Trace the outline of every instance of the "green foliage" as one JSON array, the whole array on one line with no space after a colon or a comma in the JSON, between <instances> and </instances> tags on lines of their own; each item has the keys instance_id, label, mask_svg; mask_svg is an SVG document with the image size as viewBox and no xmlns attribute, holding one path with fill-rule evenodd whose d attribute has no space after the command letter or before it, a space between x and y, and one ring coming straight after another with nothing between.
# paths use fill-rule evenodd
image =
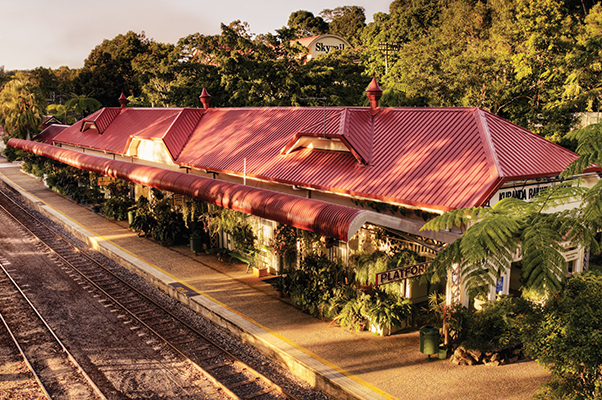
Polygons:
<instances>
[{"instance_id":1,"label":"green foliage","mask_svg":"<svg viewBox=\"0 0 602 400\"><path fill-rule=\"evenodd\" d=\"M26 77L21 76L8 82L0 93L0 124L8 136L15 137L23 139L30 138L41 129L39 129L42 122L46 106L39 87L33 84Z\"/></svg>"},{"instance_id":2,"label":"green foliage","mask_svg":"<svg viewBox=\"0 0 602 400\"><path fill-rule=\"evenodd\" d=\"M157 222L152 212L150 203L146 197L140 196L136 202L136 213L133 222L129 227L139 234L138 236L144 235L146 236L150 235L157 224Z\"/></svg>"},{"instance_id":3,"label":"green foliage","mask_svg":"<svg viewBox=\"0 0 602 400\"><path fill-rule=\"evenodd\" d=\"M443 329L444 344L448 345L452 342L458 342L460 339L466 325L466 320L469 316L468 310L463 308L461 304L449 305L446 302L446 295L433 292L428 296L428 307L421 310L425 319L425 323Z\"/></svg>"},{"instance_id":4,"label":"green foliage","mask_svg":"<svg viewBox=\"0 0 602 400\"><path fill-rule=\"evenodd\" d=\"M72 110L77 116L84 117L101 108L102 104L97 100L86 95L78 95L72 94L72 98L66 101L64 108L65 108L64 112L66 113Z\"/></svg>"},{"instance_id":5,"label":"green foliage","mask_svg":"<svg viewBox=\"0 0 602 400\"><path fill-rule=\"evenodd\" d=\"M56 166L46 174L46 184L52 189L62 195L69 195L73 193L78 186L77 169L72 167L65 166L63 165L62 167Z\"/></svg>"},{"instance_id":6,"label":"green foliage","mask_svg":"<svg viewBox=\"0 0 602 400\"><path fill-rule=\"evenodd\" d=\"M328 27L329 33L338 35L348 40L352 45L356 45L360 44L360 38L362 30L366 25L364 20L366 19L364 7L358 6L343 6L332 9L326 9L320 12L320 16L330 25Z\"/></svg>"},{"instance_id":7,"label":"green foliage","mask_svg":"<svg viewBox=\"0 0 602 400\"><path fill-rule=\"evenodd\" d=\"M132 67L137 56L148 51L151 40L147 38L143 32L140 34L130 31L125 34L120 34L110 40L105 39L102 43L94 48L84 62L84 67L79 71L78 80L81 85L79 93L92 93L95 99L105 106L118 106L118 98L122 92L127 96L138 96L140 92L139 73Z\"/></svg>"},{"instance_id":8,"label":"green foliage","mask_svg":"<svg viewBox=\"0 0 602 400\"><path fill-rule=\"evenodd\" d=\"M462 278L470 292L474 295L482 288L494 284L499 277L506 273L519 247L523 261L523 279L525 288L546 292L557 291L563 277L564 259L562 255L564 250L558 243L564 238L569 238L582 245L589 245L597 250L597 245L591 229L599 219L592 219L591 224L579 217L580 209L564 212L550 213L551 208L568 203L588 193L587 189L580 187L578 181L568 181L543 190L529 202L513 198L506 198L497 203L491 208L474 208L455 210L437 217L425 224L424 229L438 230L448 228L453 229L459 226L468 227L462 236L437 255L422 278L423 282L439 282L456 263L462 266Z\"/></svg>"},{"instance_id":9,"label":"green foliage","mask_svg":"<svg viewBox=\"0 0 602 400\"><path fill-rule=\"evenodd\" d=\"M553 378L544 393L554 399L574 398L579 399L592 399L602 397L602 313L602 274L589 272L570 278L564 282L561 289L545 306L539 319L533 320L526 324L522 333L528 354L535 358L553 373Z\"/></svg>"},{"instance_id":10,"label":"green foliage","mask_svg":"<svg viewBox=\"0 0 602 400\"><path fill-rule=\"evenodd\" d=\"M50 104L47 108L47 113L53 116L60 121L65 124L72 124L75 122L75 118L67 113L70 113L64 105L60 104Z\"/></svg>"},{"instance_id":11,"label":"green foliage","mask_svg":"<svg viewBox=\"0 0 602 400\"><path fill-rule=\"evenodd\" d=\"M235 250L244 254L252 254L256 252L256 243L257 238L251 226L247 224L243 224L234 226L231 230L231 237L233 244L234 250Z\"/></svg>"},{"instance_id":12,"label":"green foliage","mask_svg":"<svg viewBox=\"0 0 602 400\"><path fill-rule=\"evenodd\" d=\"M291 303L295 305L304 311L318 318L332 318L337 306L330 301L336 293L343 294L345 293L336 290L342 288L344 284L345 273L342 265L329 260L325 256L312 253L305 256L300 264L299 269L292 267L288 268L284 284L290 291Z\"/></svg>"},{"instance_id":13,"label":"green foliage","mask_svg":"<svg viewBox=\"0 0 602 400\"><path fill-rule=\"evenodd\" d=\"M22 160L28 154L25 151L8 146L6 147L5 147L2 154L6 157L7 161L12 162ZM4 137L5 140L8 141L8 137Z\"/></svg>"},{"instance_id":14,"label":"green foliage","mask_svg":"<svg viewBox=\"0 0 602 400\"><path fill-rule=\"evenodd\" d=\"M303 10L292 12L288 20L288 29L283 28L277 32L286 40L296 38L300 38L322 34L328 32L328 23L326 23L322 17L318 16L317 17L311 12Z\"/></svg>"},{"instance_id":15,"label":"green foliage","mask_svg":"<svg viewBox=\"0 0 602 400\"><path fill-rule=\"evenodd\" d=\"M337 323L342 327L351 329L357 332L365 329L368 323L368 319L366 315L367 299L368 295L364 294L360 294L359 297L349 300L342 309L340 313L336 316L333 322Z\"/></svg>"},{"instance_id":16,"label":"green foliage","mask_svg":"<svg viewBox=\"0 0 602 400\"><path fill-rule=\"evenodd\" d=\"M22 167L21 167L24 172L31 174L41 179L48 171L46 167L46 158L30 153L26 152L23 158Z\"/></svg>"},{"instance_id":17,"label":"green foliage","mask_svg":"<svg viewBox=\"0 0 602 400\"><path fill-rule=\"evenodd\" d=\"M375 290L370 303L365 310L370 323L376 326L390 329L396 326L401 326L406 319L410 317L412 310L408 299L401 300L398 296L386 293L379 290Z\"/></svg>"},{"instance_id":18,"label":"green foliage","mask_svg":"<svg viewBox=\"0 0 602 400\"><path fill-rule=\"evenodd\" d=\"M106 200L103 208L106 219L113 218L118 221L127 220L129 210L133 203L132 199L117 196L113 196Z\"/></svg>"},{"instance_id":19,"label":"green foliage","mask_svg":"<svg viewBox=\"0 0 602 400\"><path fill-rule=\"evenodd\" d=\"M402 267L408 265L416 264L419 258L418 254L405 248L392 255L389 255L381 251L375 251L371 253L358 253L350 257L349 264L353 268L355 283L362 285L374 285L376 273ZM394 284L382 286L381 290L389 294L400 295L400 285Z\"/></svg>"},{"instance_id":20,"label":"green foliage","mask_svg":"<svg viewBox=\"0 0 602 400\"><path fill-rule=\"evenodd\" d=\"M184 201L181 207L181 213L187 228L192 229L197 227L197 223L201 222L202 217L208 210L208 204L202 201L197 199L192 199L185 196Z\"/></svg>"},{"instance_id":21,"label":"green foliage","mask_svg":"<svg viewBox=\"0 0 602 400\"><path fill-rule=\"evenodd\" d=\"M163 245L172 244L176 244L182 239L185 228L184 221L179 213L171 211L164 213L155 213L157 224L152 230L153 239Z\"/></svg>"},{"instance_id":22,"label":"green foliage","mask_svg":"<svg viewBox=\"0 0 602 400\"><path fill-rule=\"evenodd\" d=\"M461 345L469 349L477 349L482 351L499 350L513 348L521 345L521 336L525 329L525 324L532 320L536 319L540 312L536 304L526 299L504 296L495 301L485 303L481 309L470 314L465 320L465 325L460 332Z\"/></svg>"},{"instance_id":23,"label":"green foliage","mask_svg":"<svg viewBox=\"0 0 602 400\"><path fill-rule=\"evenodd\" d=\"M387 270L387 257L386 253L380 251L376 251L371 253L358 253L353 255L349 263L354 266L355 276L355 280L357 283L362 285L375 284L375 273Z\"/></svg>"},{"instance_id":24,"label":"green foliage","mask_svg":"<svg viewBox=\"0 0 602 400\"><path fill-rule=\"evenodd\" d=\"M270 247L272 252L276 255L283 257L284 263L290 265L297 256L297 233L296 229L287 225L282 225L275 230L273 238L270 241Z\"/></svg>"},{"instance_id":25,"label":"green foliage","mask_svg":"<svg viewBox=\"0 0 602 400\"><path fill-rule=\"evenodd\" d=\"M121 179L117 179L105 186L105 191L108 197L104 204L103 210L106 218L114 218L119 221L127 220L127 215L134 202L130 197L130 193L131 189L130 182Z\"/></svg>"}]
</instances>

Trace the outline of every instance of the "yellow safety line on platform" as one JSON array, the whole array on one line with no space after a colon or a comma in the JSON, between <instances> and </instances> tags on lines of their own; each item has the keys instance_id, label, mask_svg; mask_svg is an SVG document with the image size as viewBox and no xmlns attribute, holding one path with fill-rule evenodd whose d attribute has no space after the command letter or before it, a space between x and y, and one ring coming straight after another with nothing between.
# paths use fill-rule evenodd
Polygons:
<instances>
[{"instance_id":1,"label":"yellow safety line on platform","mask_svg":"<svg viewBox=\"0 0 602 400\"><path fill-rule=\"evenodd\" d=\"M338 366L324 359L318 355L286 338L278 333L243 314L216 299L204 292L172 275L172 274L153 264L124 248L116 244L91 230L52 206L36 196L30 193L19 185L0 172L2 176L23 191L60 214L74 223L93 234L97 238L99 238L109 243L141 261L187 287L193 289L198 293L213 302L241 317L283 341L315 359L334 369L338 372L344 375L367 388L390 400L396 400L396 398Z\"/></svg>"}]
</instances>

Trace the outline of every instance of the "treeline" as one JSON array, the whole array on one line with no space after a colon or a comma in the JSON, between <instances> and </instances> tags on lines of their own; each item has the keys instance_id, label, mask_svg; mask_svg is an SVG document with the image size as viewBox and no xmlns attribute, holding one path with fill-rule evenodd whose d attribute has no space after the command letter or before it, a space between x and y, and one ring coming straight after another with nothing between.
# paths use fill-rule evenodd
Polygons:
<instances>
[{"instance_id":1,"label":"treeline","mask_svg":"<svg viewBox=\"0 0 602 400\"><path fill-rule=\"evenodd\" d=\"M479 106L557 142L574 126L575 112L598 111L600 104L602 37L602 8L598 1L552 0L395 0L390 5L389 13L376 13L372 23L367 24L363 7L347 6L322 11L317 17L306 11L292 12L286 25L272 34L253 35L248 24L238 21L222 26L220 35L191 34L174 44L156 42L142 33L130 32L105 41L92 50L81 69L60 68L56 69L38 68L25 74L40 89L48 103L61 104L73 96L97 99L103 106L118 106L117 99L122 92L130 99L130 106L158 106L200 107L199 96L203 86L212 95L212 107L280 106L317 105L335 105L366 105L364 91L372 76L376 76L385 92L380 104L391 106ZM341 35L353 45L351 49L306 61L307 50L290 40L328 32ZM0 79L6 82L14 73L0 70Z\"/></svg>"}]
</instances>

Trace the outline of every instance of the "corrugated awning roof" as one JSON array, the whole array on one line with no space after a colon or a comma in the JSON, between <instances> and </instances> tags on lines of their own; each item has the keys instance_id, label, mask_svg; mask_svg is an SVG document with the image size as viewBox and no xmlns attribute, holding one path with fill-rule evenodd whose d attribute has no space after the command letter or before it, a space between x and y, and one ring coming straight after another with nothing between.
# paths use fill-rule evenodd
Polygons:
<instances>
[{"instance_id":1,"label":"corrugated awning roof","mask_svg":"<svg viewBox=\"0 0 602 400\"><path fill-rule=\"evenodd\" d=\"M95 156L45 144L13 138L8 141L9 146L51 158L74 167L105 175L127 180L147 186L180 194L223 207L243 212L323 235L348 241L364 223L371 212L353 208L247 186L206 178L174 171Z\"/></svg>"}]
</instances>

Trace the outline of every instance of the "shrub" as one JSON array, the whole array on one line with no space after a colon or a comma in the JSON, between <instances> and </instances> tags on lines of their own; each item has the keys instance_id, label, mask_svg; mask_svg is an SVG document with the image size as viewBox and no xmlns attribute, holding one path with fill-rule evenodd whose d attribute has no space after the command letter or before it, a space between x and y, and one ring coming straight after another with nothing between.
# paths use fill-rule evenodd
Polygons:
<instances>
[{"instance_id":1,"label":"shrub","mask_svg":"<svg viewBox=\"0 0 602 400\"><path fill-rule=\"evenodd\" d=\"M569 278L563 283L560 291L546 304L540 317L525 321L522 333L527 353L552 371L552 379L541 395L551 399L590 399L602 397L602 273L591 271Z\"/></svg>"},{"instance_id":2,"label":"shrub","mask_svg":"<svg viewBox=\"0 0 602 400\"><path fill-rule=\"evenodd\" d=\"M533 318L538 312L538 305L530 300L508 296L503 296L496 301L484 304L481 310L470 313L462 330L462 345L467 348L472 349L478 349L483 351L498 350L520 346L522 334L524 327L524 321Z\"/></svg>"},{"instance_id":3,"label":"shrub","mask_svg":"<svg viewBox=\"0 0 602 400\"><path fill-rule=\"evenodd\" d=\"M401 299L394 295L388 294L379 290L375 290L374 294L370 299L370 301L365 310L369 320L373 325L390 329L396 326L401 326L406 319L410 317L412 309L408 299Z\"/></svg>"}]
</instances>

